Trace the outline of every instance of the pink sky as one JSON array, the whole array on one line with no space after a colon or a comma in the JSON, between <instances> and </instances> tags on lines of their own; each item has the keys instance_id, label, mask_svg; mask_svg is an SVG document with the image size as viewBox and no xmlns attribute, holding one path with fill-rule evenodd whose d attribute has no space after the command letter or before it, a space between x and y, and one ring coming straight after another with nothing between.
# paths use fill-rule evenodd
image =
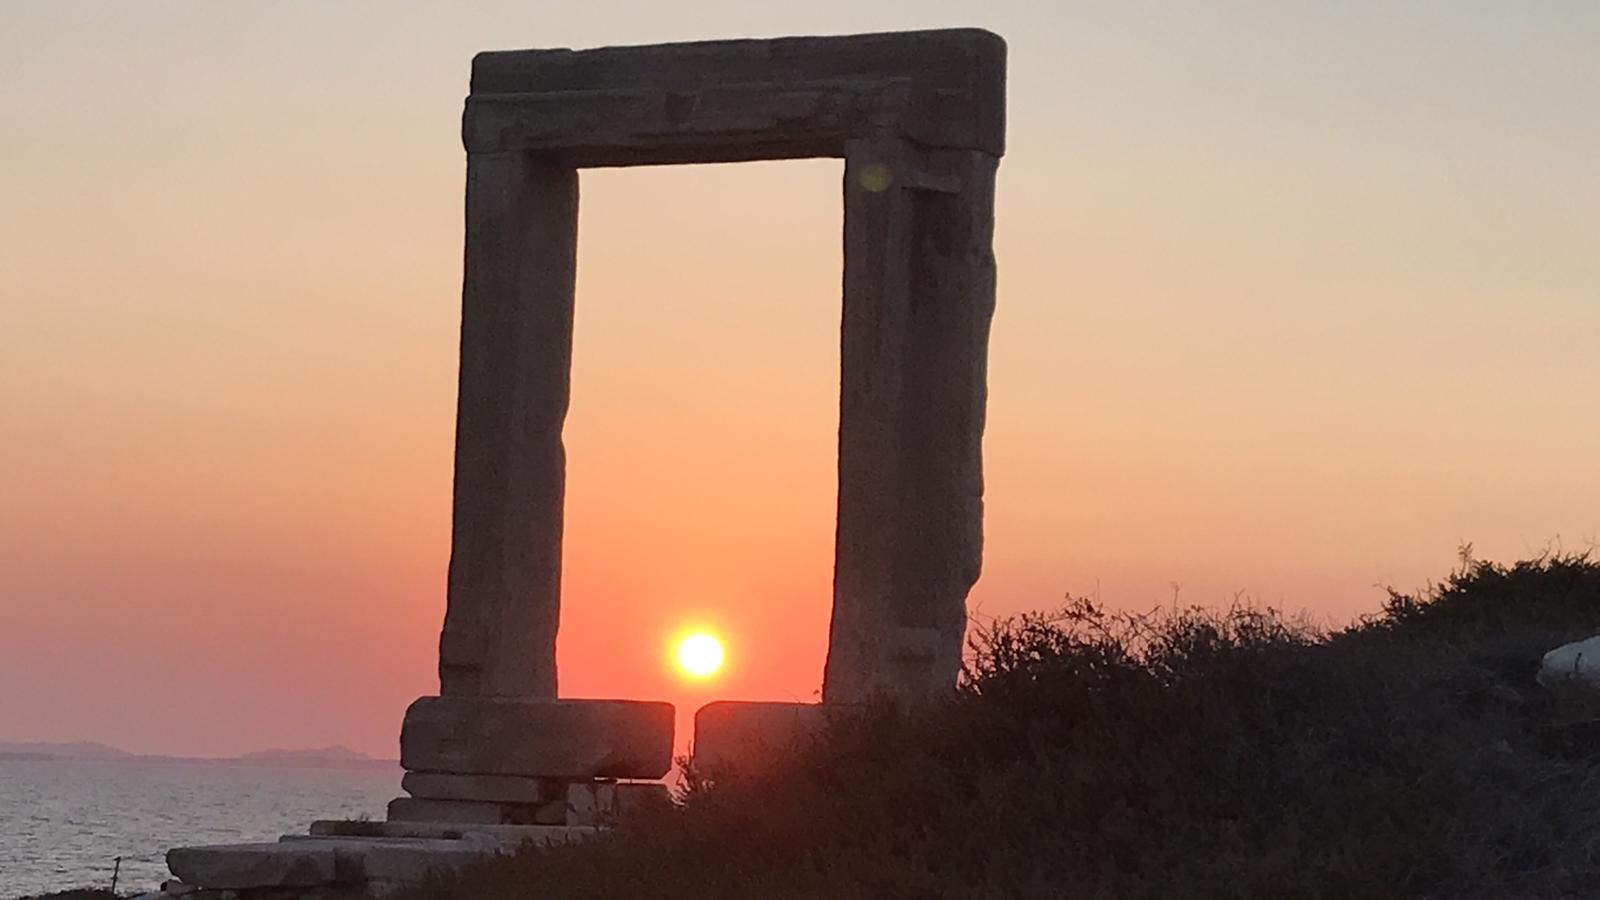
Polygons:
<instances>
[{"instance_id":1,"label":"pink sky","mask_svg":"<svg viewBox=\"0 0 1600 900\"><path fill-rule=\"evenodd\" d=\"M335 743L392 756L404 705L432 690L446 566L461 242L460 106L474 50L965 25L995 29L1011 42L1010 139L998 196L999 303L991 349L986 562L971 608L989 616L1048 606L1070 591L1131 608L1171 601L1222 605L1238 595L1343 621L1449 570L1463 541L1490 559L1588 547L1600 530L1600 369L1592 345L1600 326L1600 103L1600 13L1587 4L1242 4L1178 10L1168 5L995 3L810 4L779 13L751 4L691 4L698 17L648 4L284 5L241 7L38 4L12 8L0 37L0 389L0 740L102 740L140 751L203 755ZM829 604L838 362L840 164L811 162L584 173L561 663L564 694L670 699L686 710L716 697L809 699L819 686ZM666 641L691 622L723 632L731 655L723 677L689 686L666 665Z\"/></svg>"}]
</instances>

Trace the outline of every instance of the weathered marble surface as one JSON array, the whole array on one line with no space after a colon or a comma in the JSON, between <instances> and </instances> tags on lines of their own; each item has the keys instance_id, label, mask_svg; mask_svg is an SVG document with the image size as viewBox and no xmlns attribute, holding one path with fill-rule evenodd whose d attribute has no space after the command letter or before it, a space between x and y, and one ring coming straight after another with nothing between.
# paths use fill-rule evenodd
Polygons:
<instances>
[{"instance_id":1,"label":"weathered marble surface","mask_svg":"<svg viewBox=\"0 0 1600 900\"><path fill-rule=\"evenodd\" d=\"M585 826L581 827L536 825L498 825L425 822L402 822L355 820L322 820L312 823L307 836L285 835L282 841L297 841L319 837L459 840L474 834L480 842L492 841L502 848L514 848L529 843L541 846L562 844L590 838L600 833L597 828Z\"/></svg>"},{"instance_id":2,"label":"weathered marble surface","mask_svg":"<svg viewBox=\"0 0 1600 900\"><path fill-rule=\"evenodd\" d=\"M406 772L402 780L401 788L414 797L443 800L493 801L512 803L538 803L565 797L568 781L521 776L424 772Z\"/></svg>"},{"instance_id":3,"label":"weathered marble surface","mask_svg":"<svg viewBox=\"0 0 1600 900\"><path fill-rule=\"evenodd\" d=\"M565 467L562 430L568 406L576 257L577 172L521 153L473 154L468 160L465 249L452 534L446 613L440 644L441 693L446 695L556 697L555 639L558 624Z\"/></svg>"},{"instance_id":4,"label":"weathered marble surface","mask_svg":"<svg viewBox=\"0 0 1600 900\"><path fill-rule=\"evenodd\" d=\"M311 835L285 835L279 842L178 848L168 852L168 865L178 880L163 887L163 896L202 900L278 900L282 898L327 900L384 897L437 875L452 873L492 855L512 853L525 844L552 845L588 839L599 833L597 829L556 826L487 826L453 827L435 823L361 822L317 822Z\"/></svg>"},{"instance_id":5,"label":"weathered marble surface","mask_svg":"<svg viewBox=\"0 0 1600 900\"><path fill-rule=\"evenodd\" d=\"M763 769L774 755L792 751L826 727L832 716L846 714L849 707L830 705L776 702L718 701L703 706L695 715L691 762L698 773L711 778L737 770L746 774Z\"/></svg>"},{"instance_id":6,"label":"weathered marble surface","mask_svg":"<svg viewBox=\"0 0 1600 900\"><path fill-rule=\"evenodd\" d=\"M564 796L559 799L537 803L427 799L411 797L399 797L389 802L387 809L387 821L432 822L450 824L531 825L567 825L567 801Z\"/></svg>"},{"instance_id":7,"label":"weathered marble surface","mask_svg":"<svg viewBox=\"0 0 1600 900\"><path fill-rule=\"evenodd\" d=\"M632 808L648 803L668 804L670 800L667 788L659 783L588 782L567 784L556 799L533 803L519 803L498 801L448 800L407 797L396 798L388 805L388 822L424 822L457 825L572 825L595 826L609 824Z\"/></svg>"},{"instance_id":8,"label":"weathered marble surface","mask_svg":"<svg viewBox=\"0 0 1600 900\"><path fill-rule=\"evenodd\" d=\"M575 781L603 778L655 779L665 776L671 767L674 723L673 706L660 702L605 700L523 700L477 697L426 697L415 701L406 713L401 735L401 763L408 771L525 776Z\"/></svg>"},{"instance_id":9,"label":"weathered marble surface","mask_svg":"<svg viewBox=\"0 0 1600 900\"><path fill-rule=\"evenodd\" d=\"M833 611L822 699L830 703L859 703L878 695L917 697L951 689L960 669L968 592L978 577L982 553L982 436L985 423L987 347L995 300L995 266L992 247L996 157L982 152L924 149L895 137L851 141L845 167L845 284L842 322L838 508Z\"/></svg>"},{"instance_id":10,"label":"weathered marble surface","mask_svg":"<svg viewBox=\"0 0 1600 900\"><path fill-rule=\"evenodd\" d=\"M977 28L839 36L693 42L580 50L519 50L481 53L474 59L471 92L463 125L463 140L470 153L523 148L575 167L737 161L784 158L843 157L845 140L886 128L927 146L977 150L997 156L1004 152L1006 47L1002 38Z\"/></svg>"}]
</instances>

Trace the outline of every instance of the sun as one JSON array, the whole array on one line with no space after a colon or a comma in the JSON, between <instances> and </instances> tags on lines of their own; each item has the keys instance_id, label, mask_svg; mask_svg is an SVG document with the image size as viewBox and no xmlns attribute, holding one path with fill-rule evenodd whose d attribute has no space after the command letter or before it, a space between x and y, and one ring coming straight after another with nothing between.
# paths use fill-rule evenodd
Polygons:
<instances>
[{"instance_id":1,"label":"sun","mask_svg":"<svg viewBox=\"0 0 1600 900\"><path fill-rule=\"evenodd\" d=\"M689 676L695 678L707 678L721 669L725 658L725 653L721 642L714 636L705 632L695 632L684 637L678 645L676 657L679 667Z\"/></svg>"}]
</instances>

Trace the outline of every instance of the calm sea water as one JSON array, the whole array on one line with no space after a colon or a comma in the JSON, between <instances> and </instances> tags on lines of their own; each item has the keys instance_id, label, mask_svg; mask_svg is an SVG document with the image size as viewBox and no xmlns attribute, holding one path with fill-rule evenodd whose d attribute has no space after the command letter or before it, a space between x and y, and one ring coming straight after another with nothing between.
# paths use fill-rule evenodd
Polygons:
<instances>
[{"instance_id":1,"label":"calm sea water","mask_svg":"<svg viewBox=\"0 0 1600 900\"><path fill-rule=\"evenodd\" d=\"M0 899L81 886L109 887L114 857L123 856L119 890L152 890L168 877L163 857L167 848L178 845L274 840L284 833L304 833L311 821L327 818L382 817L386 802L399 794L399 768L299 768L187 762L117 762L49 760L0 760Z\"/></svg>"}]
</instances>

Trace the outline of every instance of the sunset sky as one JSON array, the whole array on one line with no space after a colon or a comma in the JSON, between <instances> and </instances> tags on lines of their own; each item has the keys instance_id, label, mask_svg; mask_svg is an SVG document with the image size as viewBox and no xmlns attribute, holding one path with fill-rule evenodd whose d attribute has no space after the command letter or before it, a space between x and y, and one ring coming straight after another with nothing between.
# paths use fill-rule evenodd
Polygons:
<instances>
[{"instance_id":1,"label":"sunset sky","mask_svg":"<svg viewBox=\"0 0 1600 900\"><path fill-rule=\"evenodd\" d=\"M1485 559L1589 548L1600 532L1600 6L1589 2L1242 3L812 2L95 4L38 0L0 6L0 740L104 740L136 751L199 755L338 743L392 757L404 706L436 688L436 644L444 608L460 292L464 161L458 123L474 51L960 26L991 28L1010 42L1009 151L1000 168L996 243L1001 278L991 349L985 566L969 607L983 617L1051 606L1069 591L1121 607L1229 603L1237 596L1342 622L1450 570L1464 541ZM841 267L839 161L587 171L583 173L560 670L562 695L672 700L684 713L713 698L814 699L825 651L832 563ZM669 641L691 627L722 634L729 656L720 675L691 683L672 670Z\"/></svg>"}]
</instances>

